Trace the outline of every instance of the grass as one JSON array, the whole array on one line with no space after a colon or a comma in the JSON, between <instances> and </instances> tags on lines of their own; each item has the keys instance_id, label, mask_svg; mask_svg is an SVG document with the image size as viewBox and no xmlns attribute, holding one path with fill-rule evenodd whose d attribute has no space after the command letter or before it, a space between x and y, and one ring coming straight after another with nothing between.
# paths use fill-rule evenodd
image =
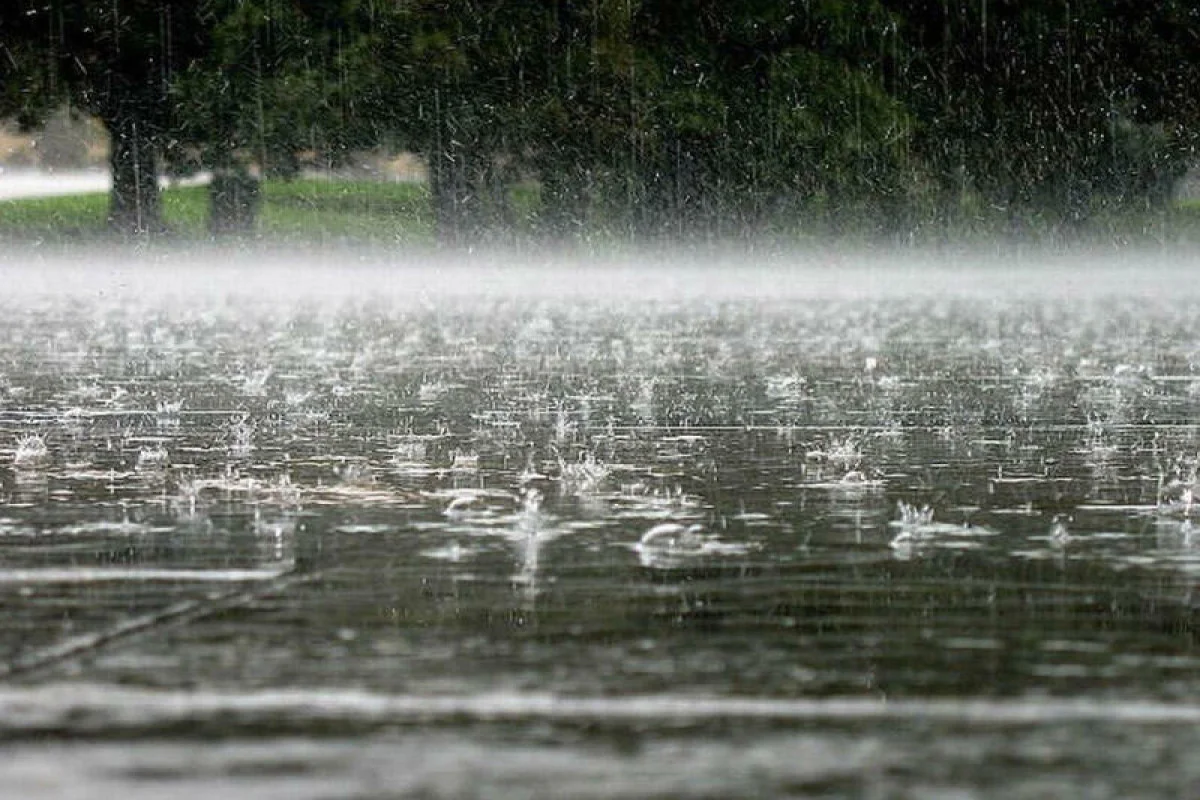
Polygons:
<instances>
[{"instance_id":1,"label":"grass","mask_svg":"<svg viewBox=\"0 0 1200 800\"><path fill-rule=\"evenodd\" d=\"M65 196L0 201L0 238L10 239L37 240L48 238L63 239L73 239L105 234L105 219L108 203L107 194L82 194Z\"/></svg>"},{"instance_id":2,"label":"grass","mask_svg":"<svg viewBox=\"0 0 1200 800\"><path fill-rule=\"evenodd\" d=\"M426 245L434 243L435 230L428 188L423 184L368 181L305 179L290 181L267 181L262 185L263 199L253 239L266 244L305 245L313 244ZM68 245L113 242L122 240L106 224L108 195L100 193L0 201L0 242ZM1200 200L1184 200L1165 212L1122 213L1089 222L1075 232L1049 234L1066 242L1200 244ZM206 187L171 187L162 193L163 214L170 231L163 241L188 243L210 241L208 230L208 195ZM509 198L514 233L534 236L540 199L535 186L515 186ZM949 229L935 234L935 239L985 242L989 237L987 224L982 232L950 224ZM1037 239L1037 225L1024 235Z\"/></svg>"},{"instance_id":3,"label":"grass","mask_svg":"<svg viewBox=\"0 0 1200 800\"><path fill-rule=\"evenodd\" d=\"M263 187L263 200L257 224L256 239L292 243L328 243L359 242L368 244L427 243L433 241L433 222L427 187L419 184L305 179L292 181L267 181ZM110 241L118 237L107 227L108 194L90 194L0 201L0 240L18 242ZM170 187L162 192L163 215L169 230L168 239L191 241L208 239L208 195L206 187Z\"/></svg>"},{"instance_id":4,"label":"grass","mask_svg":"<svg viewBox=\"0 0 1200 800\"><path fill-rule=\"evenodd\" d=\"M427 187L419 184L348 181L299 180L290 182L268 182L264 187L259 224L261 234L266 238L280 238L289 241L343 241L373 243L427 243L433 241L433 216Z\"/></svg>"}]
</instances>

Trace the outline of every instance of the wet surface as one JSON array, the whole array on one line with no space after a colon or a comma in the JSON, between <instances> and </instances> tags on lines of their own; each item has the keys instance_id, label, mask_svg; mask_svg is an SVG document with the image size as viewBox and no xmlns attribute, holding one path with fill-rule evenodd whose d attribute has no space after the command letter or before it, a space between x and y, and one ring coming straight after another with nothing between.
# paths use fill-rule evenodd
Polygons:
<instances>
[{"instance_id":1,"label":"wet surface","mask_svg":"<svg viewBox=\"0 0 1200 800\"><path fill-rule=\"evenodd\" d=\"M136 796L565 796L769 796L1182 796L1199 785L1190 767L1200 683L1194 588L1200 569L1200 509L1192 508L1200 456L1200 322L1193 295L1096 289L1080 271L1055 290L930 292L907 283L810 292L654 291L617 297L583 291L471 291L466 272L450 292L378 282L388 291L282 291L269 296L225 282L183 295L138 292L121 279L107 288L30 288L6 300L0 327L0 656L6 784L65 797L102 784Z\"/></svg>"}]
</instances>

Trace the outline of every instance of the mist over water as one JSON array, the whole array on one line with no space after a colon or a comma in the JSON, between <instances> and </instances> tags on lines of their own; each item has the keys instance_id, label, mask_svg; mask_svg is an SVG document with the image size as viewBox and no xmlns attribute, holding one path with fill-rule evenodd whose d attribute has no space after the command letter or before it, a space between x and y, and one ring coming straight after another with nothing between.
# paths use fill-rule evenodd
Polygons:
<instances>
[{"instance_id":1,"label":"mist over water","mask_svg":"<svg viewBox=\"0 0 1200 800\"><path fill-rule=\"evenodd\" d=\"M131 298L174 298L183 301L242 296L280 304L314 296L323 300L379 298L408 303L431 296L544 298L553 297L640 299L672 302L692 298L772 300L829 296L890 295L1086 295L1158 296L1189 291L1189 275L1197 259L1185 250L1161 248L1082 251L996 246L979 250L957 246L940 249L841 249L833 245L797 251L772 247L705 246L692 250L667 247L606 255L544 249L463 252L416 249L402 256L379 248L331 246L292 250L276 247L200 245L189 251L152 245L143 250L92 248L84 259L67 246L19 249L3 256L7 292L13 297L118 294Z\"/></svg>"},{"instance_id":2,"label":"mist over water","mask_svg":"<svg viewBox=\"0 0 1200 800\"><path fill-rule=\"evenodd\" d=\"M1102 253L658 252L578 259L548 252L396 255L334 248L315 253L220 250L4 255L0 326L0 670L0 735L7 753L0 779L26 796L65 796L102 785L135 796L361 796L471 797L482 784L495 796L903 796L1034 797L1104 787L1099 796L1187 796L1200 778L1188 765L1198 715L1194 585L1200 572L1200 329L1194 259L1171 251Z\"/></svg>"}]
</instances>

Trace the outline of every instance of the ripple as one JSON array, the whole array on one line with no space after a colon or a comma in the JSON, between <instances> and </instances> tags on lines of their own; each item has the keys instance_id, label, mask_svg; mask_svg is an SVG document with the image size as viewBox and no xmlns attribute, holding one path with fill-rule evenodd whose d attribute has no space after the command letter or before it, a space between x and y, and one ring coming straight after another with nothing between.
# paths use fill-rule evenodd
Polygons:
<instances>
[{"instance_id":1,"label":"ripple","mask_svg":"<svg viewBox=\"0 0 1200 800\"><path fill-rule=\"evenodd\" d=\"M249 692L194 691L182 692L146 690L84 684L46 684L30 689L0 689L0 732L8 735L58 731L126 733L164 728L184 730L179 723L221 721L235 729L269 721L277 725L302 726L341 722L375 726L408 722L536 720L572 722L640 722L652 724L705 723L722 720L803 721L932 721L1000 726L1022 726L1041 723L1104 722L1139 724L1200 724L1200 704L1099 698L961 699L881 699L862 697L800 699L661 694L620 697L581 697L542 693L502 692L464 695L392 694L322 688Z\"/></svg>"},{"instance_id":2,"label":"ripple","mask_svg":"<svg viewBox=\"0 0 1200 800\"><path fill-rule=\"evenodd\" d=\"M289 567L244 569L201 569L136 567L128 568L52 568L0 569L0 584L65 584L81 584L119 581L202 582L214 582L218 583L259 581L279 578L293 570Z\"/></svg>"}]
</instances>

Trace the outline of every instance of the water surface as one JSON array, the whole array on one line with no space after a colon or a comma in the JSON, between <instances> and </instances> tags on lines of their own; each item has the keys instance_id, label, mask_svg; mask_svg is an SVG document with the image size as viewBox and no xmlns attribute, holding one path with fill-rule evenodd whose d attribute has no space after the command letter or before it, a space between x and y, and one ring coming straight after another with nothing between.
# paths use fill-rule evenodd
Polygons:
<instances>
[{"instance_id":1,"label":"water surface","mask_svg":"<svg viewBox=\"0 0 1200 800\"><path fill-rule=\"evenodd\" d=\"M1189 757L1200 712L1193 591L1200 563L1193 499L1200 446L1200 321L1184 264L1136 270L1117 262L964 263L949 257L919 270L846 257L746 265L374 263L371 258L290 268L284 259L249 272L160 254L132 264L99 258L87 270L33 259L11 264L0 329L0 632L2 781L29 796L83 796L100 784L135 796L787 796L1180 796L1199 787Z\"/></svg>"}]
</instances>

